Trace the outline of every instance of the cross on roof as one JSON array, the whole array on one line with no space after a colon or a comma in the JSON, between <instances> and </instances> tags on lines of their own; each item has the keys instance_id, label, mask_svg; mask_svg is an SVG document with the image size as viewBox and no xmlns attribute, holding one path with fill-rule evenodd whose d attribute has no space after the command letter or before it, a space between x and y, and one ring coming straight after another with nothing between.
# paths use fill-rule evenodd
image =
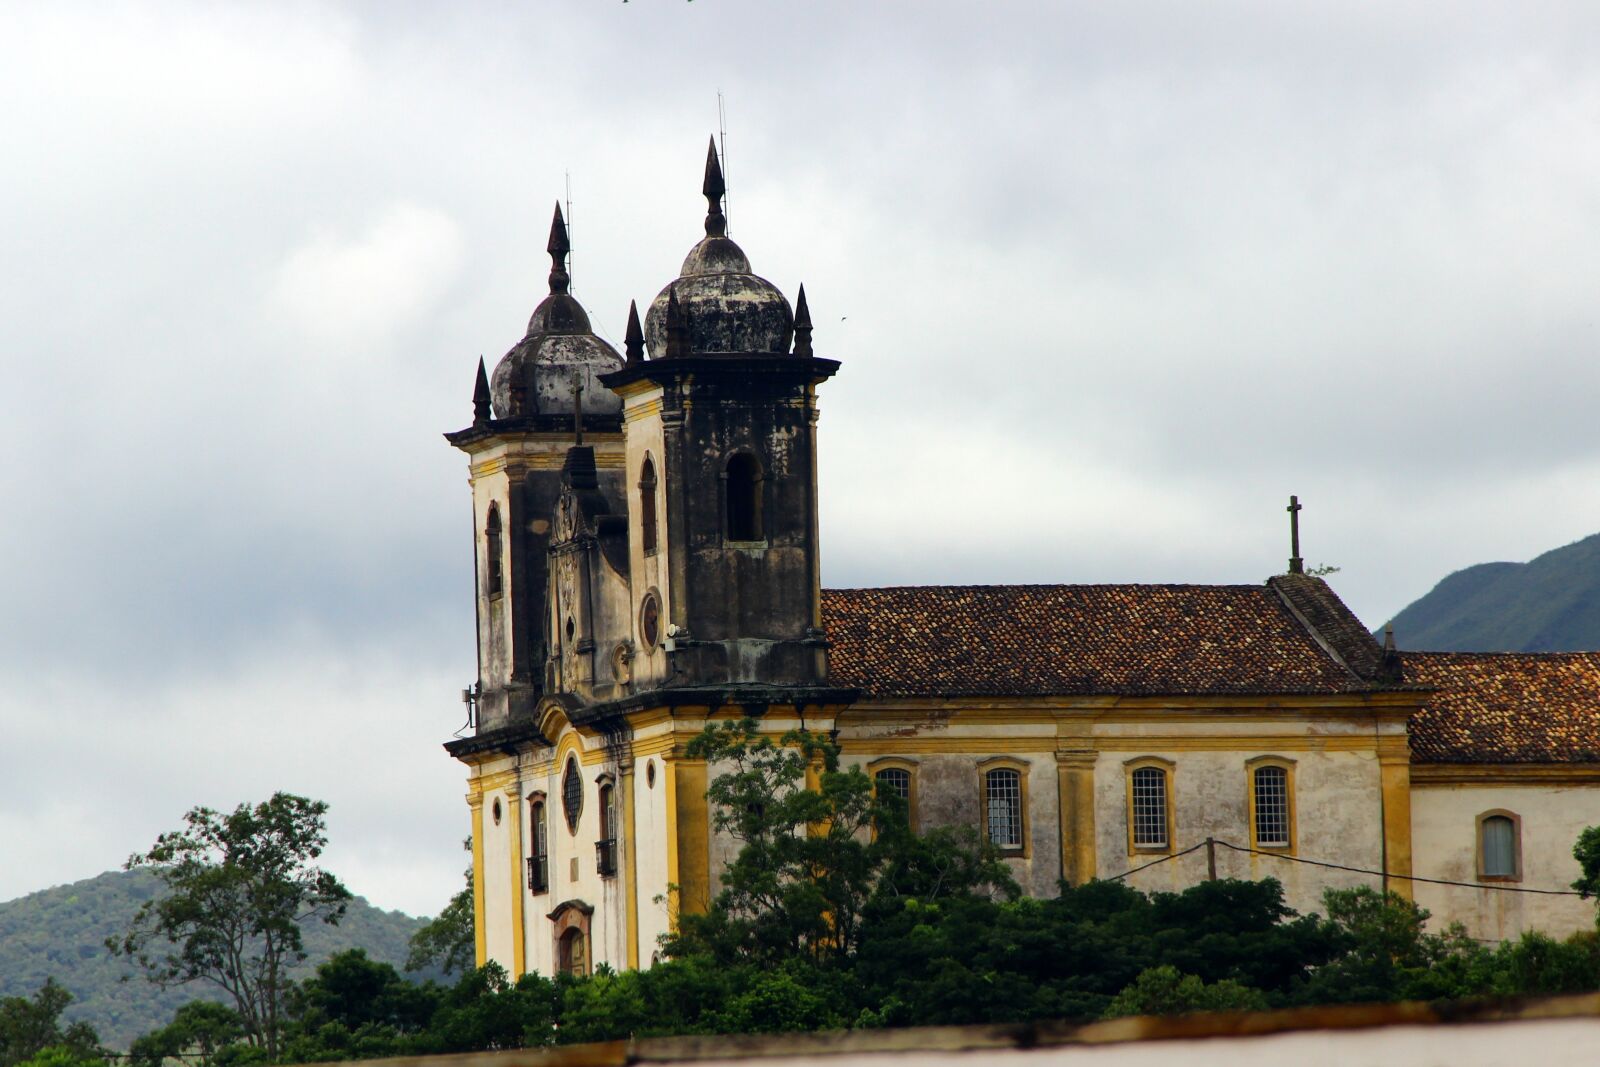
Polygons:
<instances>
[{"instance_id":1,"label":"cross on roof","mask_svg":"<svg viewBox=\"0 0 1600 1067\"><path fill-rule=\"evenodd\" d=\"M1291 495L1289 504L1286 509L1290 516L1291 538L1291 556L1289 562L1289 574L1304 574L1303 561L1300 555L1298 514L1303 508L1299 503L1297 496Z\"/></svg>"}]
</instances>

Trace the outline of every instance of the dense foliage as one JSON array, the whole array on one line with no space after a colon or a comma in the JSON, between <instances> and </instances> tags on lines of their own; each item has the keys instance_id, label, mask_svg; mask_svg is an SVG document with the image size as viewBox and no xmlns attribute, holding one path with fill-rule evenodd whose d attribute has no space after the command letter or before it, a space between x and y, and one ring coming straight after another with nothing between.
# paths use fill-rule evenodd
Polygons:
<instances>
[{"instance_id":1,"label":"dense foliage","mask_svg":"<svg viewBox=\"0 0 1600 1067\"><path fill-rule=\"evenodd\" d=\"M98 1038L93 1029L82 1023L63 1024L62 1013L72 999L70 994L57 983L47 980L32 997L0 997L0 1067L103 1067Z\"/></svg>"}]
</instances>

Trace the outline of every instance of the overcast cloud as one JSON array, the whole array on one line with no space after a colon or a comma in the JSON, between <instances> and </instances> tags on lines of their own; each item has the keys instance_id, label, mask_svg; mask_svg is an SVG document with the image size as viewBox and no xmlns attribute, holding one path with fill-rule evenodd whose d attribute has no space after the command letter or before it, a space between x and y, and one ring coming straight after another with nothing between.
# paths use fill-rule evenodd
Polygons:
<instances>
[{"instance_id":1,"label":"overcast cloud","mask_svg":"<svg viewBox=\"0 0 1600 1067\"><path fill-rule=\"evenodd\" d=\"M619 341L629 299L649 300L700 233L699 173L720 90L727 96L729 219L756 269L790 293L806 283L820 353L846 362L823 392L822 526L827 583L1258 581L1285 565L1285 496L1301 495L1307 561L1342 566L1334 584L1365 622L1377 626L1451 570L1490 559L1523 559L1600 529L1596 283L1600 270L1600 11L1593 4L1161 3L578 0L539 4L8 4L0 37L0 490L0 900L113 867L199 803L225 807L287 788L332 802L330 866L379 905L433 914L460 883L464 774L438 747L461 723L458 690L473 678L467 467L439 435L468 423L473 368L513 345L544 288L549 211L571 175L574 290L603 334Z\"/></svg>"}]
</instances>

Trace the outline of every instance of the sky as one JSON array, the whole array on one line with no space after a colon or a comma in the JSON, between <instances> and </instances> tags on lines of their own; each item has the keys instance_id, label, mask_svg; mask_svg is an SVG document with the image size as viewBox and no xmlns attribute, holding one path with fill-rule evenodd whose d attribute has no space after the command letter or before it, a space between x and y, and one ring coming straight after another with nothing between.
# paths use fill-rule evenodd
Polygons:
<instances>
[{"instance_id":1,"label":"sky","mask_svg":"<svg viewBox=\"0 0 1600 1067\"><path fill-rule=\"evenodd\" d=\"M942 0L577 0L537 3L16 3L0 18L0 361L0 901L113 868L201 804L224 809L286 789L330 802L327 866L378 906L434 915L461 883L465 774L439 747L463 725L459 691L474 679L467 462L440 435L470 423L474 366L511 348L545 290L550 209L570 196L573 292L619 348L629 300L651 300L701 233L700 172L723 94L730 229L760 272L791 295L806 284L819 355L844 361L821 395L823 580L831 586L1005 582L1259 582L1286 566L1288 494L1300 496L1303 549L1367 625L1378 626L1453 570L1487 560L1522 560L1600 530L1596 285L1600 270L1600 9L1589 3L947 3Z\"/></svg>"}]
</instances>

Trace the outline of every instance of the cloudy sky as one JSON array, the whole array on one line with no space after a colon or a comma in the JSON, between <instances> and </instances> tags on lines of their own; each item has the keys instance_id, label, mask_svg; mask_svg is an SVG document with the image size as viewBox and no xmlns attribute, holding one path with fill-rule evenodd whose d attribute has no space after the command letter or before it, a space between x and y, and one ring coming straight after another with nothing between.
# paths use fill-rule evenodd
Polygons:
<instances>
[{"instance_id":1,"label":"cloudy sky","mask_svg":"<svg viewBox=\"0 0 1600 1067\"><path fill-rule=\"evenodd\" d=\"M0 37L0 554L0 900L111 868L199 803L229 807L285 788L331 801L329 865L376 904L433 914L460 882L464 775L438 748L462 723L458 691L473 678L466 462L439 435L468 423L473 368L513 345L544 288L548 214L571 180L575 290L603 334L620 341L628 301L656 294L700 232L699 168L725 94L731 229L762 275L811 297L818 353L846 362L822 396L824 578L833 585L963 582L1259 581L1284 566L1286 495L1302 497L1307 562L1341 566L1335 587L1375 626L1455 569L1483 560L1522 559L1599 530L1600 12L1593 4L826 2L822 0L574 0L533 4L8 4Z\"/></svg>"}]
</instances>

